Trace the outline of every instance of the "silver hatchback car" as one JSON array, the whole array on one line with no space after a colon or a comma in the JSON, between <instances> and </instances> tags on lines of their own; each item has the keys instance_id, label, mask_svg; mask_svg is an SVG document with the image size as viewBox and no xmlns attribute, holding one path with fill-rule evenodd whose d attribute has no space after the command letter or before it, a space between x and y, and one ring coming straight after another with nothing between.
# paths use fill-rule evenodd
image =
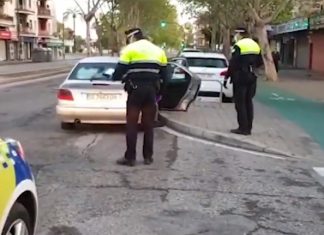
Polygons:
<instances>
[{"instance_id":1,"label":"silver hatchback car","mask_svg":"<svg viewBox=\"0 0 324 235\"><path fill-rule=\"evenodd\" d=\"M118 58L114 57L90 57L81 60L77 63L65 80L60 86L57 94L58 102L56 107L56 111L61 123L62 129L73 129L77 123L96 124L126 124L126 110L127 94L124 90L124 86L121 81L112 81L111 77L118 62ZM165 109L179 111L186 111L191 103L194 101L198 93L200 85L200 79L183 67L174 63L168 63L168 70L169 77L167 80L166 89L164 89L163 97L159 104L161 109Z\"/></svg>"}]
</instances>

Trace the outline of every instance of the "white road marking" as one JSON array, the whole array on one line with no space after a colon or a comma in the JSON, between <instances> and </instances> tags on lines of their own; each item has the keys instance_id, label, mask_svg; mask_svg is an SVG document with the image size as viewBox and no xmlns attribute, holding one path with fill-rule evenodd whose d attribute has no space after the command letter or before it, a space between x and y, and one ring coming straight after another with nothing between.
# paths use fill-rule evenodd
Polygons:
<instances>
[{"instance_id":1,"label":"white road marking","mask_svg":"<svg viewBox=\"0 0 324 235\"><path fill-rule=\"evenodd\" d=\"M30 84L43 82L51 80L60 78L64 77L69 73L63 73L59 75L55 75L36 79L33 79L25 81L19 81L11 83L5 84L0 85L0 89L5 89L13 87L25 85Z\"/></svg>"},{"instance_id":2,"label":"white road marking","mask_svg":"<svg viewBox=\"0 0 324 235\"><path fill-rule=\"evenodd\" d=\"M206 145L210 145L221 148L231 150L238 152L246 153L254 155L261 156L269 158L271 158L279 160L287 160L287 158L278 156L273 154L257 152L256 151L241 149L242 148L233 147L217 143L215 143L211 141L201 139L189 136L175 131L167 127L162 127L160 129L170 134L183 138L193 141L199 142Z\"/></svg>"},{"instance_id":3,"label":"white road marking","mask_svg":"<svg viewBox=\"0 0 324 235\"><path fill-rule=\"evenodd\" d=\"M324 177L324 167L313 167L314 171L322 177Z\"/></svg>"}]
</instances>

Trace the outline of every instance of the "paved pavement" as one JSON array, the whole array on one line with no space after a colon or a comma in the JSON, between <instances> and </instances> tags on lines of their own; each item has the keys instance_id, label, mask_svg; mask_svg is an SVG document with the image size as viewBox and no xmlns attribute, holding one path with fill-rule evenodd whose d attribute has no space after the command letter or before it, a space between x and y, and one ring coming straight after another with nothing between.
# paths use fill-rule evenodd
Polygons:
<instances>
[{"instance_id":1,"label":"paved pavement","mask_svg":"<svg viewBox=\"0 0 324 235\"><path fill-rule=\"evenodd\" d=\"M17 60L13 61L0 61L0 67L3 66L8 66L12 65L25 64L32 63L32 61L30 60L22 60L20 61ZM66 60L73 60L82 58L86 56L85 54L66 54L65 59ZM64 58L59 58L55 60L53 61L62 61L63 59Z\"/></svg>"},{"instance_id":2,"label":"paved pavement","mask_svg":"<svg viewBox=\"0 0 324 235\"><path fill-rule=\"evenodd\" d=\"M17 87L1 89L0 96L0 136L9 136L20 139L25 147L28 159L31 163L36 177L40 201L39 225L37 235L86 235L90 234L149 235L186 235L190 234L223 235L279 235L286 234L315 235L324 234L324 188L320 184L321 180L312 169L313 166L324 167L305 160L295 160L288 158L279 158L239 151L210 144L174 134L164 129L156 129L156 140L155 163L151 166L145 166L140 162L136 168L123 168L115 165L115 159L123 155L124 127L84 126L75 131L67 132L60 130L58 122L55 117L55 89L64 78Z\"/></svg>"},{"instance_id":3,"label":"paved pavement","mask_svg":"<svg viewBox=\"0 0 324 235\"><path fill-rule=\"evenodd\" d=\"M299 71L301 73L297 76L298 71L281 71L281 80L278 83L260 82L257 96L257 100L269 107L273 108L277 112L285 118L291 121L302 128L315 140L324 148L324 125L322 125L324 118L324 79L319 80L324 77L313 75L310 77L305 76L306 71Z\"/></svg>"},{"instance_id":4,"label":"paved pavement","mask_svg":"<svg viewBox=\"0 0 324 235\"><path fill-rule=\"evenodd\" d=\"M204 102L197 101L187 113L176 113L164 112L163 116L169 120L170 126L178 126L183 129L184 126L179 124L187 125L186 131L196 136L200 135L205 138L219 142L246 148L258 149L267 152L275 150L287 155L295 155L317 160L323 161L324 137L324 125L321 125L324 119L324 80L320 80L322 75L312 73L302 70L284 70L280 72L280 81L275 83L260 81L258 87L255 105L255 110L256 114L253 135L248 137L239 137L235 135L229 134L229 130L237 127L236 114L233 104L224 104L220 105L217 101L208 102Z\"/></svg>"},{"instance_id":5,"label":"paved pavement","mask_svg":"<svg viewBox=\"0 0 324 235\"><path fill-rule=\"evenodd\" d=\"M236 114L234 104L220 104L216 101L207 102L205 101L196 101L191 107L187 113L163 112L162 114L169 120L184 124L191 127L198 128L202 131L202 137L209 136L205 133L212 133L211 137L217 142L233 145L239 147L254 149L253 145L261 151L264 149L272 149L286 155L292 155L304 157L309 159L320 160L324 162L323 153L319 145L313 141L311 137L295 124L285 119L273 110L264 106L258 102L255 102L255 116L254 127L252 136L239 136L229 133L229 130L237 128ZM214 140L209 138L209 140Z\"/></svg>"}]
</instances>

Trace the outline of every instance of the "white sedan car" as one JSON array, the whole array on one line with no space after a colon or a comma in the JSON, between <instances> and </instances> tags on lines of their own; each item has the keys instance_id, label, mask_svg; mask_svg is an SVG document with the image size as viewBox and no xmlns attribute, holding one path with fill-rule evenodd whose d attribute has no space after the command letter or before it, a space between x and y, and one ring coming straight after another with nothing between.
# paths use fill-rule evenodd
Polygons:
<instances>
[{"instance_id":1,"label":"white sedan car","mask_svg":"<svg viewBox=\"0 0 324 235\"><path fill-rule=\"evenodd\" d=\"M227 83L227 88L224 88L223 85L225 75L228 69L228 61L224 55L220 53L189 52L182 52L179 57L174 59L176 61L181 61L181 64L185 66L192 72L198 75L202 79L199 95L202 96L220 96L221 89L223 92L222 98L224 102L231 102L233 98L233 88L232 84Z\"/></svg>"},{"instance_id":2,"label":"white sedan car","mask_svg":"<svg viewBox=\"0 0 324 235\"><path fill-rule=\"evenodd\" d=\"M124 86L121 81L112 81L112 75L118 62L118 58L114 57L89 57L79 61L59 88L57 94L58 102L56 107L56 111L61 123L61 129L73 129L76 123L97 124L122 124L126 123L126 110L127 94L124 90ZM200 83L200 79L191 73L185 68L174 63L169 63L168 66L169 77L162 96L163 97L159 104L160 108L177 111L186 111L198 94Z\"/></svg>"}]
</instances>

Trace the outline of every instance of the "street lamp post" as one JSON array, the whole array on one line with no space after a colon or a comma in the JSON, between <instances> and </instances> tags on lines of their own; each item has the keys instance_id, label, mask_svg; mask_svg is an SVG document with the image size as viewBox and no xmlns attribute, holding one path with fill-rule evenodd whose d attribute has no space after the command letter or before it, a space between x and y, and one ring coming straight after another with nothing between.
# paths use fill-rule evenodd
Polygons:
<instances>
[{"instance_id":1,"label":"street lamp post","mask_svg":"<svg viewBox=\"0 0 324 235\"><path fill-rule=\"evenodd\" d=\"M76 15L77 14L73 13L73 52L76 53Z\"/></svg>"},{"instance_id":2,"label":"street lamp post","mask_svg":"<svg viewBox=\"0 0 324 235\"><path fill-rule=\"evenodd\" d=\"M63 49L62 53L63 55L63 59L65 59L65 23L64 25L65 17L65 13L63 14L62 25L62 35Z\"/></svg>"}]
</instances>

